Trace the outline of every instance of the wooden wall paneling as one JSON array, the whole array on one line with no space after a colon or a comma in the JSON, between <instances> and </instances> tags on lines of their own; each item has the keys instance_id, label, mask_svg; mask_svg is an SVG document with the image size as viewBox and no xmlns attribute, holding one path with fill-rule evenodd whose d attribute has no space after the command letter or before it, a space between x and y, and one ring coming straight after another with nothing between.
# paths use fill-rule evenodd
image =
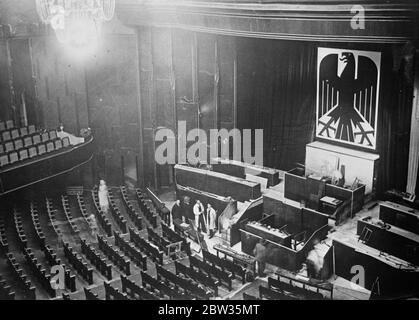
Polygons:
<instances>
[{"instance_id":1,"label":"wooden wall paneling","mask_svg":"<svg viewBox=\"0 0 419 320\"><path fill-rule=\"evenodd\" d=\"M171 30L166 28L154 28L152 32L152 54L154 81L155 105L157 124L157 128L162 127L168 128L172 130L176 130L176 125L174 107L174 98L175 90L172 77L173 77L172 70L173 70L172 61L172 40ZM160 165L156 164L157 169L158 187L171 185L173 181L171 165ZM157 143L155 147L157 149Z\"/></svg>"},{"instance_id":2,"label":"wooden wall paneling","mask_svg":"<svg viewBox=\"0 0 419 320\"><path fill-rule=\"evenodd\" d=\"M17 124L23 124L24 117L23 108L23 103L25 104L27 120L31 123L36 123L35 106L34 102L35 100L35 95L31 61L29 38L15 38L10 40L10 52L12 59L13 86L16 109Z\"/></svg>"},{"instance_id":3,"label":"wooden wall paneling","mask_svg":"<svg viewBox=\"0 0 419 320\"><path fill-rule=\"evenodd\" d=\"M236 77L235 69L236 59L235 55L234 38L219 36L217 41L218 45L219 69L220 76L219 85L219 105L220 127L230 130L235 127L235 110L234 112L235 104L235 75Z\"/></svg>"},{"instance_id":4,"label":"wooden wall paneling","mask_svg":"<svg viewBox=\"0 0 419 320\"><path fill-rule=\"evenodd\" d=\"M152 42L151 29L147 27L139 27L138 32L139 62L140 78L140 94L142 125L143 141L143 153L144 163L143 167L144 185L157 187L157 180L156 167L154 159L154 129L156 126L156 120L154 96L154 82L152 54Z\"/></svg>"},{"instance_id":5,"label":"wooden wall paneling","mask_svg":"<svg viewBox=\"0 0 419 320\"><path fill-rule=\"evenodd\" d=\"M1 39L0 42L0 99L1 103L0 114L0 119L4 120L13 119L12 102L12 89L10 79L11 74L9 71L9 39Z\"/></svg>"},{"instance_id":6,"label":"wooden wall paneling","mask_svg":"<svg viewBox=\"0 0 419 320\"><path fill-rule=\"evenodd\" d=\"M200 121L200 127L206 131L209 136L209 129L217 127L217 117L216 113L217 109L217 100L215 96L217 93L215 82L216 74L216 40L214 35L202 34L197 34L198 66L198 91L199 99Z\"/></svg>"}]
</instances>

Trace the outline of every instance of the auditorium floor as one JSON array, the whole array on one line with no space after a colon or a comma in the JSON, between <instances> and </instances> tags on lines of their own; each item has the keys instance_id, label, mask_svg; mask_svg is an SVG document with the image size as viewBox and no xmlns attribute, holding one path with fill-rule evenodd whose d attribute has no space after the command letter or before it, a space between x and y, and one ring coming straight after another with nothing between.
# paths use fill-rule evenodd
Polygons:
<instances>
[{"instance_id":1,"label":"auditorium floor","mask_svg":"<svg viewBox=\"0 0 419 320\"><path fill-rule=\"evenodd\" d=\"M296 276L307 281L307 272L305 266L296 273L268 264L265 272L266 276L262 278L258 277L252 282L240 287L226 295L223 299L242 299L243 292L256 296L259 294L258 289L260 285L267 286L267 277L274 276L278 272L287 275ZM343 278L334 276L326 282L332 283L334 288L333 299L340 300L368 300L371 292ZM364 206L364 209L359 212L354 219L351 219L341 226L335 227L334 225L335 221L331 219L328 221L331 228L329 235L336 239L345 238L349 236L353 238L356 234L356 221L360 218L367 216L378 217L378 206L368 209L373 203L369 203ZM175 192L169 189L163 189L158 195L161 200L166 204L168 208L172 207L176 197ZM211 239L204 235L208 247L213 254L217 253L212 249L215 244L223 243L227 243L217 235ZM328 238L320 244L318 250L326 253L332 242L332 238ZM283 184L281 183L272 189L264 191L267 192L274 192L277 194L283 193ZM236 251L241 252L241 242L232 247ZM199 252L199 245L193 242L191 248Z\"/></svg>"}]
</instances>

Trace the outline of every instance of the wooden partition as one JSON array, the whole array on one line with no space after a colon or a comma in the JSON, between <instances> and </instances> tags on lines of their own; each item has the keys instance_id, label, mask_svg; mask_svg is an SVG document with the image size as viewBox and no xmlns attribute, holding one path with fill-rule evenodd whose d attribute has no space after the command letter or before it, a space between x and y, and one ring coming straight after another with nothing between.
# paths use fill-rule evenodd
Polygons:
<instances>
[{"instance_id":1,"label":"wooden partition","mask_svg":"<svg viewBox=\"0 0 419 320\"><path fill-rule=\"evenodd\" d=\"M280 182L279 175L279 171L275 169L254 165L238 161L220 158L216 158L212 161L219 162L212 165L214 171L245 179L247 173L249 174L261 177L267 179L267 185L268 187L276 185Z\"/></svg>"},{"instance_id":2,"label":"wooden partition","mask_svg":"<svg viewBox=\"0 0 419 320\"><path fill-rule=\"evenodd\" d=\"M250 199L258 199L261 195L260 184L220 173L181 165L175 165L175 171L176 183L181 186L188 187L226 197L229 196L236 200L244 202Z\"/></svg>"},{"instance_id":3,"label":"wooden partition","mask_svg":"<svg viewBox=\"0 0 419 320\"><path fill-rule=\"evenodd\" d=\"M385 222L412 232L419 234L419 211L415 209L401 205L391 202L387 201L383 203L380 203L379 212L379 218Z\"/></svg>"}]
</instances>

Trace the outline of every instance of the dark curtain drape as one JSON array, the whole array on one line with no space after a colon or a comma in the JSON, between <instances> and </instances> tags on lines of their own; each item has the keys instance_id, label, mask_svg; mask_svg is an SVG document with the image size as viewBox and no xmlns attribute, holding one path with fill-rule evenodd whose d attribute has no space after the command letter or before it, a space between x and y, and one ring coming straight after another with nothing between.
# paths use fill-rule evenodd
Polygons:
<instances>
[{"instance_id":1,"label":"dark curtain drape","mask_svg":"<svg viewBox=\"0 0 419 320\"><path fill-rule=\"evenodd\" d=\"M264 162L266 166L287 170L293 168L297 162L304 163L305 159L305 145L313 140L316 104L316 47L306 42L281 41L275 40L257 40L250 44L248 40L243 40L239 42L238 59L239 67L245 67L244 73L239 74L238 90L239 94L238 115L238 124L240 128L264 129ZM245 113L240 102L240 92L249 97L251 102L245 104ZM241 77L250 77L246 81ZM246 87L240 87L244 82Z\"/></svg>"},{"instance_id":2,"label":"dark curtain drape","mask_svg":"<svg viewBox=\"0 0 419 320\"><path fill-rule=\"evenodd\" d=\"M299 163L305 163L305 146L314 139L316 103L317 50L319 46L371 51L378 51L382 53L377 143L377 151L380 155L377 177L377 191L381 192L393 187L404 191L406 186L411 115L413 92L412 86L406 78L406 71L397 59L403 59L395 54L400 48L389 45L350 44L305 42L253 39L237 39L238 63L238 128L264 128L264 162L266 166L287 170Z\"/></svg>"}]
</instances>

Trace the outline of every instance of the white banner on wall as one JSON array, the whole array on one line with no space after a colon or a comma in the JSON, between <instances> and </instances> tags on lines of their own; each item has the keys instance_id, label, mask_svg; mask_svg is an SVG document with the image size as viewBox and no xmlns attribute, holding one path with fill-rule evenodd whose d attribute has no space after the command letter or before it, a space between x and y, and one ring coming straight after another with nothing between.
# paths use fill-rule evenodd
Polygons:
<instances>
[{"instance_id":1,"label":"white banner on wall","mask_svg":"<svg viewBox=\"0 0 419 320\"><path fill-rule=\"evenodd\" d=\"M318 47L317 67L317 90L316 137L351 145L376 150L378 104L380 81L380 73L381 53L376 52Z\"/></svg>"}]
</instances>

